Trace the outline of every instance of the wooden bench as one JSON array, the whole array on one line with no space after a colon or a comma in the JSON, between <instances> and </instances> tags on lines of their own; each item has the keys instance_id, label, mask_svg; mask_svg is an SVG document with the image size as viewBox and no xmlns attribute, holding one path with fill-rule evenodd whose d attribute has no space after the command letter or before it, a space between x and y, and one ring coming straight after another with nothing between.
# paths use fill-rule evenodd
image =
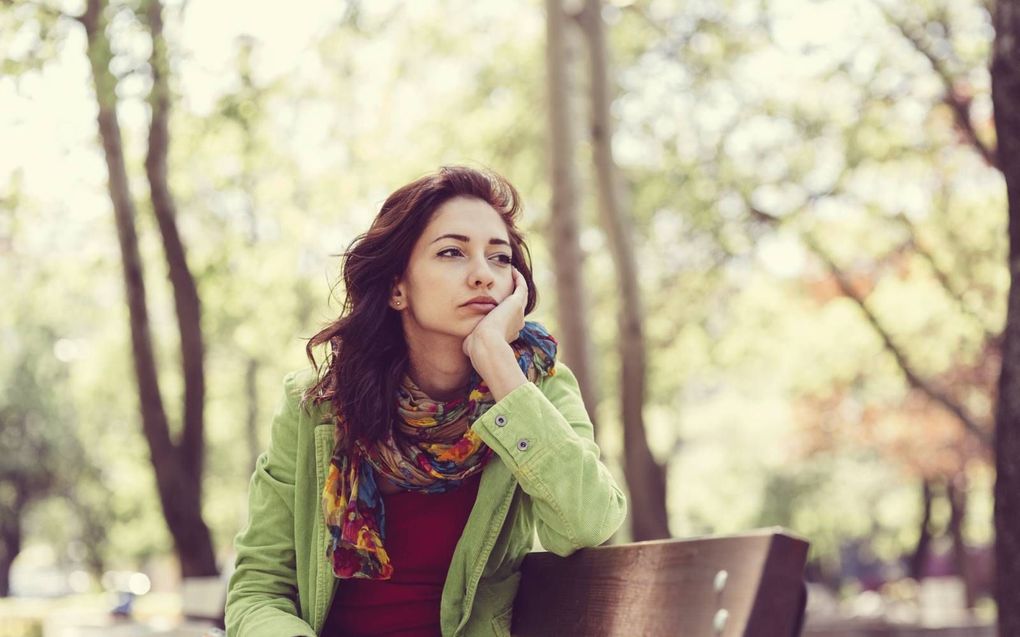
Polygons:
<instances>
[{"instance_id":1,"label":"wooden bench","mask_svg":"<svg viewBox=\"0 0 1020 637\"><path fill-rule=\"evenodd\" d=\"M678 540L660 540L584 549L567 558L540 552L529 554L523 562L521 583L514 606L511 634L518 636L575 636L795 637L801 633L806 597L803 575L809 543L780 529L768 529L737 535Z\"/></svg>"},{"instance_id":2,"label":"wooden bench","mask_svg":"<svg viewBox=\"0 0 1020 637\"><path fill-rule=\"evenodd\" d=\"M515 600L511 632L514 636L683 637L795 637L800 635L806 601L803 573L809 543L780 529L766 529L737 535L650 541L583 549L566 559L544 551L528 554L522 565L522 580ZM210 630L205 635L223 636L222 631ZM222 606L216 623L222 628Z\"/></svg>"}]
</instances>

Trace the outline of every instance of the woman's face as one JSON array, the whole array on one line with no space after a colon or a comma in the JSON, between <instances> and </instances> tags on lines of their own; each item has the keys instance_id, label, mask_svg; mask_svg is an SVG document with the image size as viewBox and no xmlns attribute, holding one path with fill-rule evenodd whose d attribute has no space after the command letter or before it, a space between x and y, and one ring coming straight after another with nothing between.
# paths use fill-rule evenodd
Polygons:
<instances>
[{"instance_id":1,"label":"woman's face","mask_svg":"<svg viewBox=\"0 0 1020 637\"><path fill-rule=\"evenodd\" d=\"M414 245L406 271L396 284L389 305L401 312L405 335L409 341L421 342L422 337L449 336L464 339L495 304L471 303L474 298L485 297L498 304L513 292L511 253L507 228L498 212L486 202L475 198L455 197L440 206Z\"/></svg>"}]
</instances>

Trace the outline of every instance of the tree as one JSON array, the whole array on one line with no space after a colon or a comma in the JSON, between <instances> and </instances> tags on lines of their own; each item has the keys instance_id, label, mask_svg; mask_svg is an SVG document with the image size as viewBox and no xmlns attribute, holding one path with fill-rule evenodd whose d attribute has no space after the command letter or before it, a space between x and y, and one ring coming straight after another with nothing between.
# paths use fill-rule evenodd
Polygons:
<instances>
[{"instance_id":1,"label":"tree","mask_svg":"<svg viewBox=\"0 0 1020 637\"><path fill-rule=\"evenodd\" d=\"M117 226L130 319L132 351L144 433L147 440L164 516L174 539L183 577L216 575L217 569L210 533L202 517L203 429L204 386L203 352L197 291L186 263L184 247L176 227L174 203L167 182L167 167L169 94L166 43L162 34L162 4L157 0L149 0L144 10L152 43L150 62L153 75L148 153L145 161L153 211L157 220L173 286L180 338L185 390L180 440L173 441L160 389L147 307L144 276L135 223L137 212L130 189L117 112L116 78L110 69L112 50L106 31L106 0L90 0L79 19L86 31L89 58L98 109L98 126L108 170L109 191Z\"/></svg>"},{"instance_id":2,"label":"tree","mask_svg":"<svg viewBox=\"0 0 1020 637\"><path fill-rule=\"evenodd\" d=\"M853 452L848 442L897 466L911 479L955 480L958 471L984 467L992 417L988 409L998 357L998 246L993 229L998 190L981 188L978 197L965 191L981 179L996 180L994 148L984 91L983 10L979 3L866 3L840 6L855 27L840 32L855 43L803 31L806 18L769 4L733 0L703 8L691 4L671 13L664 3L631 2L617 12L616 32L630 33L630 41L617 37L618 50L632 51L622 70L620 149L644 142L644 157L625 167L637 201L632 212L645 250L672 243L676 266L664 257L646 262L647 288L668 291L649 297L650 363L663 369L666 356L690 355L689 332L702 331L709 360L728 349L723 341L767 324L767 314L743 320L732 304L754 297L784 299L768 330L762 339L780 342L785 317L814 315L805 328L824 331L822 316L844 307L867 333L869 356L858 358L840 331L828 335L827 358L810 356L799 362L802 377L787 392L796 405L804 441L829 437L833 454ZM749 265L762 265L764 249L781 241L787 256L807 255L792 276L749 275ZM905 319L905 297L894 291L931 290L917 297L934 300L917 323ZM930 458L953 456L937 476L914 470L925 446ZM808 331L803 329L773 355L789 362ZM720 365L704 365L687 384L709 385ZM653 326L665 311L672 317L676 337ZM896 194L920 190L920 206L909 207ZM729 286L715 277L718 272L735 274L744 285ZM821 95L839 95L838 108L819 108ZM837 292L812 302L816 285ZM898 174L885 185L875 174ZM650 403L662 403L663 391L653 392ZM798 507L790 507L791 516L771 523L797 519ZM699 410L695 400L683 410L688 415ZM880 9L886 4L896 11L896 20ZM930 423L937 422L940 435L932 437ZM677 373L673 389L687 380ZM906 455L903 442L917 440ZM765 281L767 293L751 289ZM913 117L900 117L909 103Z\"/></svg>"},{"instance_id":3,"label":"tree","mask_svg":"<svg viewBox=\"0 0 1020 637\"><path fill-rule=\"evenodd\" d=\"M996 598L999 616L999 635L1004 636L1020 634L1020 3L1016 0L997 0L994 15L995 37L991 62L992 90L998 145L999 164L1005 179L1008 203L1009 268L1010 282L1006 322L1004 329L1002 367L999 385L995 435L995 462L997 474L995 485L996 581Z\"/></svg>"},{"instance_id":4,"label":"tree","mask_svg":"<svg viewBox=\"0 0 1020 637\"><path fill-rule=\"evenodd\" d=\"M68 450L73 446L65 424L61 422L69 411L55 402L53 389L58 380L52 372L52 361L42 360L51 341L37 329L22 333L23 351L5 384L8 390L5 402L0 405L0 484L0 598L9 595L9 571L22 546L22 519L30 504L51 494L62 481L60 468L73 457Z\"/></svg>"},{"instance_id":5,"label":"tree","mask_svg":"<svg viewBox=\"0 0 1020 637\"><path fill-rule=\"evenodd\" d=\"M611 150L613 130L609 108L612 95L600 0L586 0L579 19L589 51L590 129L601 222L607 235L620 289L618 351L621 362L620 374L621 420L624 430L624 470L630 491L633 538L638 541L669 537L666 503L665 468L657 463L649 449L644 422L646 363L643 308L630 224L623 209L621 177Z\"/></svg>"},{"instance_id":6,"label":"tree","mask_svg":"<svg viewBox=\"0 0 1020 637\"><path fill-rule=\"evenodd\" d=\"M575 166L576 134L572 109L572 92L573 49L570 45L570 33L561 0L546 0L546 68L549 133L548 149L551 196L549 222L553 263L556 274L557 308L561 337L562 356L568 361L578 380L589 414L595 419L600 394L591 355L590 308L583 269L584 258L579 239L580 225L579 180ZM600 432L596 422L596 436Z\"/></svg>"}]
</instances>

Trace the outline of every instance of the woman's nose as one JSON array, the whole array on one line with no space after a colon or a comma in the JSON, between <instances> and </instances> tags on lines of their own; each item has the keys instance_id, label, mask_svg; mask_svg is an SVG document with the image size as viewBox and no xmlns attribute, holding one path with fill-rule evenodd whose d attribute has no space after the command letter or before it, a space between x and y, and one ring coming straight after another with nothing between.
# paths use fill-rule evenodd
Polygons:
<instances>
[{"instance_id":1,"label":"woman's nose","mask_svg":"<svg viewBox=\"0 0 1020 637\"><path fill-rule=\"evenodd\" d=\"M494 276L487 262L484 259L480 261L476 261L470 275L470 284L475 287L479 286L483 286L487 287L491 286L494 281Z\"/></svg>"}]
</instances>

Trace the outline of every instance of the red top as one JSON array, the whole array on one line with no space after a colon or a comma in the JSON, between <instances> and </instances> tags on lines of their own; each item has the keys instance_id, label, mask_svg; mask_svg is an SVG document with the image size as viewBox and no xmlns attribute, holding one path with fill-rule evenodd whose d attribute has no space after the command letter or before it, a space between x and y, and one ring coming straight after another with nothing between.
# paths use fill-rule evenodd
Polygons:
<instances>
[{"instance_id":1,"label":"red top","mask_svg":"<svg viewBox=\"0 0 1020 637\"><path fill-rule=\"evenodd\" d=\"M454 551L475 501L480 477L480 473L464 480L458 488L441 493L432 494L410 491L382 495L385 509L385 536L383 543L394 569L391 580L377 580L354 578L340 580L331 606L321 637L356 637L382 635L397 637L436 637L440 635L440 604L443 587Z\"/></svg>"}]
</instances>

